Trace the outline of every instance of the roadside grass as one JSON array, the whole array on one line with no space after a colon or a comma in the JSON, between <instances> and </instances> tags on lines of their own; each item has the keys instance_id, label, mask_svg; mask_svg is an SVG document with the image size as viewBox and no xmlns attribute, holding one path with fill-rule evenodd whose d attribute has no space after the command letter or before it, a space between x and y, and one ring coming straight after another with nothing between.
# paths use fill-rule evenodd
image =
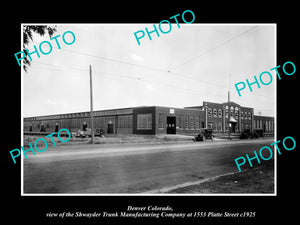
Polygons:
<instances>
[{"instance_id":1,"label":"roadside grass","mask_svg":"<svg viewBox=\"0 0 300 225\"><path fill-rule=\"evenodd\" d=\"M157 143L161 142L178 141L191 141L193 140L193 136L180 135L107 135L103 137L94 137L94 143L97 144L107 144L130 143L138 143L157 142ZM87 144L91 143L91 138L78 138L72 137L68 142L62 143L64 142L59 141L58 137L54 136L53 135L53 139L56 145L66 145ZM45 136L36 136L24 135L23 142L24 142L23 146L25 147L29 147L29 142L33 146L34 144L37 139L42 138L46 141L48 146L49 146L53 145L52 141L50 137L45 138ZM44 146L44 142L42 141L38 141L36 146ZM62 137L63 141L64 140L68 139L66 137Z\"/></svg>"},{"instance_id":2,"label":"roadside grass","mask_svg":"<svg viewBox=\"0 0 300 225\"><path fill-rule=\"evenodd\" d=\"M274 164L272 160L264 163L264 165L256 168L252 168L248 170L235 173L235 174L218 177L218 178L195 185L174 189L164 193L178 193L199 194L203 193L207 194L209 193L216 194L214 193L223 194L232 193L237 194L260 193L274 193Z\"/></svg>"}]
</instances>

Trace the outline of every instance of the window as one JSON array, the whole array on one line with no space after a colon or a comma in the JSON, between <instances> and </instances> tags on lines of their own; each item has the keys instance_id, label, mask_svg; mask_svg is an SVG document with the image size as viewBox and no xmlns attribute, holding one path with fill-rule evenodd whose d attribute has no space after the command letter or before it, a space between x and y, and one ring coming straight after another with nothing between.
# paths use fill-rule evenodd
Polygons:
<instances>
[{"instance_id":1,"label":"window","mask_svg":"<svg viewBox=\"0 0 300 225\"><path fill-rule=\"evenodd\" d=\"M118 116L118 128L132 128L132 115L125 115L123 116Z\"/></svg>"},{"instance_id":2,"label":"window","mask_svg":"<svg viewBox=\"0 0 300 225\"><path fill-rule=\"evenodd\" d=\"M211 108L208 108L207 111L208 112L208 116L212 117L210 116L212 116L212 112Z\"/></svg>"},{"instance_id":3,"label":"window","mask_svg":"<svg viewBox=\"0 0 300 225\"><path fill-rule=\"evenodd\" d=\"M218 117L222 117L222 109L218 109Z\"/></svg>"},{"instance_id":4,"label":"window","mask_svg":"<svg viewBox=\"0 0 300 225\"><path fill-rule=\"evenodd\" d=\"M210 120L208 123L208 128L212 128L212 122Z\"/></svg>"},{"instance_id":5,"label":"window","mask_svg":"<svg viewBox=\"0 0 300 225\"><path fill-rule=\"evenodd\" d=\"M225 117L228 118L228 113L229 113L227 108L225 111Z\"/></svg>"},{"instance_id":6,"label":"window","mask_svg":"<svg viewBox=\"0 0 300 225\"><path fill-rule=\"evenodd\" d=\"M258 128L262 129L263 128L262 124L262 120L259 120L259 125L260 127Z\"/></svg>"},{"instance_id":7,"label":"window","mask_svg":"<svg viewBox=\"0 0 300 225\"><path fill-rule=\"evenodd\" d=\"M179 125L179 129L183 129L184 128L183 123L183 119L184 121L183 116L184 115L179 115L178 121Z\"/></svg>"},{"instance_id":8,"label":"window","mask_svg":"<svg viewBox=\"0 0 300 225\"><path fill-rule=\"evenodd\" d=\"M217 129L217 122L213 122L213 130L216 131Z\"/></svg>"},{"instance_id":9,"label":"window","mask_svg":"<svg viewBox=\"0 0 300 225\"><path fill-rule=\"evenodd\" d=\"M194 130L194 116L190 116L190 130Z\"/></svg>"},{"instance_id":10,"label":"window","mask_svg":"<svg viewBox=\"0 0 300 225\"><path fill-rule=\"evenodd\" d=\"M189 129L188 122L188 116L185 116L184 118L185 130L188 130Z\"/></svg>"},{"instance_id":11,"label":"window","mask_svg":"<svg viewBox=\"0 0 300 225\"><path fill-rule=\"evenodd\" d=\"M248 118L251 120L252 119L252 115L250 111L248 114Z\"/></svg>"},{"instance_id":12,"label":"window","mask_svg":"<svg viewBox=\"0 0 300 225\"><path fill-rule=\"evenodd\" d=\"M196 116L195 119L195 130L199 130L200 128L200 117Z\"/></svg>"},{"instance_id":13,"label":"window","mask_svg":"<svg viewBox=\"0 0 300 225\"><path fill-rule=\"evenodd\" d=\"M137 129L143 129L147 130L152 129L152 114L138 114L137 117Z\"/></svg>"},{"instance_id":14,"label":"window","mask_svg":"<svg viewBox=\"0 0 300 225\"><path fill-rule=\"evenodd\" d=\"M217 117L217 109L213 109L213 117Z\"/></svg>"},{"instance_id":15,"label":"window","mask_svg":"<svg viewBox=\"0 0 300 225\"><path fill-rule=\"evenodd\" d=\"M238 111L235 111L235 117L238 118Z\"/></svg>"},{"instance_id":16,"label":"window","mask_svg":"<svg viewBox=\"0 0 300 225\"><path fill-rule=\"evenodd\" d=\"M217 126L218 124L218 128L216 128L220 131L222 131L222 127L221 122L218 122Z\"/></svg>"},{"instance_id":17,"label":"window","mask_svg":"<svg viewBox=\"0 0 300 225\"><path fill-rule=\"evenodd\" d=\"M163 122L164 118L164 114L160 113L159 112L158 124L158 128L163 129L164 127L164 120Z\"/></svg>"}]
</instances>

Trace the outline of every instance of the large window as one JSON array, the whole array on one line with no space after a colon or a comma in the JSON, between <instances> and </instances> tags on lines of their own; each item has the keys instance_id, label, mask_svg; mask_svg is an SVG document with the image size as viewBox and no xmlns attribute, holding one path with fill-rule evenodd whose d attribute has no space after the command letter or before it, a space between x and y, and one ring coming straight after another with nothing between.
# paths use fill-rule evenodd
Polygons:
<instances>
[{"instance_id":1,"label":"large window","mask_svg":"<svg viewBox=\"0 0 300 225\"><path fill-rule=\"evenodd\" d=\"M132 115L121 115L123 116L118 116L118 128L132 128Z\"/></svg>"},{"instance_id":2,"label":"large window","mask_svg":"<svg viewBox=\"0 0 300 225\"><path fill-rule=\"evenodd\" d=\"M137 129L141 129L146 130L152 129L152 114L138 114L137 117Z\"/></svg>"}]
</instances>

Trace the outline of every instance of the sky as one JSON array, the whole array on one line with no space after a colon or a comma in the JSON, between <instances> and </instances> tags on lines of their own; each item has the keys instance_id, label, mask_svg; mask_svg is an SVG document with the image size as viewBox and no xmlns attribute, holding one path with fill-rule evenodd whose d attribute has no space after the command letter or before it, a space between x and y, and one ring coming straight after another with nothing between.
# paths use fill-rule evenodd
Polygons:
<instances>
[{"instance_id":1,"label":"sky","mask_svg":"<svg viewBox=\"0 0 300 225\"><path fill-rule=\"evenodd\" d=\"M43 41L49 41L53 47L52 52L47 55L40 54L40 59L36 54L32 55L32 62L26 73L22 70L22 113L24 117L90 111L90 93L89 64L92 68L93 86L93 104L94 110L99 110L143 106L161 106L181 108L191 106L200 106L205 101L220 103L227 102L228 91L230 90L230 100L246 107L254 107L254 113L269 116L275 116L276 90L276 79L275 71L269 70L276 66L276 26L272 24L186 24L182 22L179 29L176 24L172 24L172 30L166 34L160 33L159 38L155 33L151 33L152 41L146 36L140 40L139 46L133 34L140 30L153 29L153 24L49 24L57 28L55 35L61 35L57 38L62 49L57 48L55 41L47 35L42 36L34 35L33 40L27 47L30 52ZM234 84L245 80L254 81L254 74L258 77L262 71L268 71L273 75L273 81L270 85L258 87L253 85L253 93L247 88L241 91L242 97L237 94ZM67 31L72 31L77 39L72 45L66 45L62 39L62 35ZM66 34L65 38L69 43L72 39L71 34ZM47 53L47 45L43 44L43 50ZM168 26L161 29L167 30ZM264 81L269 81L265 76Z\"/></svg>"}]
</instances>

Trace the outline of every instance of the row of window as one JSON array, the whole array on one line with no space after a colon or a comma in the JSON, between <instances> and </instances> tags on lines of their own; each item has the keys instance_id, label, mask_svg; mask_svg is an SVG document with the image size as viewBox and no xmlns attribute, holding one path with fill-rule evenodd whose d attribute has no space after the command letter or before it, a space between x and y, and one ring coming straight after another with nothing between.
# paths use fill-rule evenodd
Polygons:
<instances>
[{"instance_id":1,"label":"row of window","mask_svg":"<svg viewBox=\"0 0 300 225\"><path fill-rule=\"evenodd\" d=\"M90 112L83 112L81 113L74 113L57 115L43 116L36 117L32 117L24 118L24 121L43 120L59 119L64 118L71 118L86 117L90 117ZM132 114L134 110L130 109L117 109L115 110L99 111L95 111L94 114L94 116L109 116L127 114Z\"/></svg>"},{"instance_id":2,"label":"row of window","mask_svg":"<svg viewBox=\"0 0 300 225\"><path fill-rule=\"evenodd\" d=\"M188 115L179 115L178 117L176 126L181 130L199 130L200 128L204 128L204 123L205 122L201 121L200 116ZM162 113L159 113L158 122L158 128L163 130L166 125L166 115Z\"/></svg>"},{"instance_id":3,"label":"row of window","mask_svg":"<svg viewBox=\"0 0 300 225\"><path fill-rule=\"evenodd\" d=\"M223 114L222 109L208 108L207 111L208 117L217 117L222 118ZM251 121L252 117L252 113L250 112L241 112L241 119L250 119ZM232 109L230 112L230 116L232 116L230 117L235 116L237 119L239 115L239 111L237 110L233 111ZM225 109L225 117L228 118L228 109Z\"/></svg>"},{"instance_id":4,"label":"row of window","mask_svg":"<svg viewBox=\"0 0 300 225\"><path fill-rule=\"evenodd\" d=\"M208 128L213 129L213 131L223 131L223 127L222 122L216 122L208 121ZM242 124L241 128L242 130L245 129L251 129L251 124ZM235 131L238 131L239 130L239 126L238 122L235 126ZM225 123L225 131L228 131L228 123Z\"/></svg>"},{"instance_id":5,"label":"row of window","mask_svg":"<svg viewBox=\"0 0 300 225\"><path fill-rule=\"evenodd\" d=\"M205 122L201 121L200 116L188 115L179 115L178 120L178 128L182 130L199 130L199 129L204 127L204 123Z\"/></svg>"},{"instance_id":6,"label":"row of window","mask_svg":"<svg viewBox=\"0 0 300 225\"><path fill-rule=\"evenodd\" d=\"M266 121L258 120L254 120L254 128L257 129L272 130L274 130L274 121Z\"/></svg>"},{"instance_id":7,"label":"row of window","mask_svg":"<svg viewBox=\"0 0 300 225\"><path fill-rule=\"evenodd\" d=\"M208 124L208 128L213 129L213 131L222 131L222 123L220 122L213 122L209 121Z\"/></svg>"}]
</instances>

